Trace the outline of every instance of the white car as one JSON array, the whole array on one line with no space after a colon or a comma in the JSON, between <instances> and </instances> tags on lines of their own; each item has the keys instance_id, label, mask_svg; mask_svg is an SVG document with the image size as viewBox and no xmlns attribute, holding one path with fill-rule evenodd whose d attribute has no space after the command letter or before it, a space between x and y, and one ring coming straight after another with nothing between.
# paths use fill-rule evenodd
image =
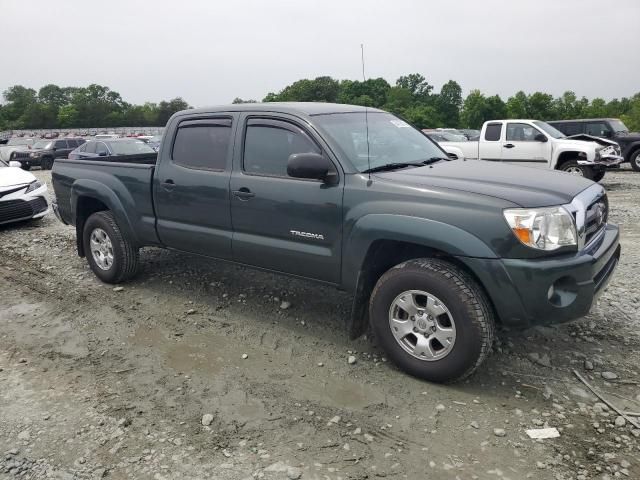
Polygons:
<instances>
[{"instance_id":1,"label":"white car","mask_svg":"<svg viewBox=\"0 0 640 480\"><path fill-rule=\"evenodd\" d=\"M607 167L618 165L624 160L618 144L610 140L584 135L568 138L549 124L538 120L518 119L488 121L483 125L479 141L439 142L441 148L456 147L460 149L466 159L476 159L558 170L582 176L595 181L601 180L604 176Z\"/></svg>"},{"instance_id":2,"label":"white car","mask_svg":"<svg viewBox=\"0 0 640 480\"><path fill-rule=\"evenodd\" d=\"M38 219L43 217L51 210L47 199L47 188L45 184L36 179L34 175L20 168L19 162L5 162L0 159L0 225L13 222L31 219Z\"/></svg>"},{"instance_id":3,"label":"white car","mask_svg":"<svg viewBox=\"0 0 640 480\"><path fill-rule=\"evenodd\" d=\"M24 151L28 151L33 146L36 141L36 139L28 137L14 137L9 139L7 144L3 145L0 145L0 161L4 161L7 162L11 161L15 152Z\"/></svg>"}]
</instances>

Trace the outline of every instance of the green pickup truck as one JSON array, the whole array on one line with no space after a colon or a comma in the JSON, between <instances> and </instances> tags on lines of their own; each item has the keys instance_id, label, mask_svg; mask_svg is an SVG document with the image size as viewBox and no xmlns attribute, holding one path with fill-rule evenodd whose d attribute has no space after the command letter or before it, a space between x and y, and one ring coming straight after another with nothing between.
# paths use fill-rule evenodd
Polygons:
<instances>
[{"instance_id":1,"label":"green pickup truck","mask_svg":"<svg viewBox=\"0 0 640 480\"><path fill-rule=\"evenodd\" d=\"M605 189L591 181L565 173L480 161L449 160L443 150L420 131L385 111L357 106L316 103L271 103L237 105L181 111L169 120L157 155L56 161L53 168L54 210L62 222L76 226L78 252L104 283L123 283L137 272L139 248L146 246L163 247L225 260L334 285L353 294L352 312L346 326L353 339L371 327L390 359L410 374L435 382L452 382L469 376L487 356L491 348L496 324L525 327L533 324L566 321L585 315L612 275L620 255L618 227L607 223L608 205Z\"/></svg>"}]
</instances>

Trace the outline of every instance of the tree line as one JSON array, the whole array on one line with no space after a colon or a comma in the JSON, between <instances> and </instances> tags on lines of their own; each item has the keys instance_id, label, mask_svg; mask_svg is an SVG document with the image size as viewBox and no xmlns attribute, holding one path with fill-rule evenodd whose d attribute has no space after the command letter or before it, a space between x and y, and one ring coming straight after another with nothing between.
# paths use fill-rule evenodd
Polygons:
<instances>
[{"instance_id":1,"label":"tree line","mask_svg":"<svg viewBox=\"0 0 640 480\"><path fill-rule=\"evenodd\" d=\"M601 98L578 97L574 92L568 91L558 97L542 92L527 93L520 91L505 100L498 95L488 96L478 90L473 90L464 98L459 83L450 79L437 92L422 74L415 73L399 77L393 86L383 78L374 78L363 81L353 80L337 80L327 76L299 80L275 93L268 93L262 102L287 101L334 102L376 107L393 112L420 128L452 127L457 128L479 128L484 121L502 118L530 118L544 120L609 117L621 118L631 130L640 130L640 92L632 96L606 101ZM0 105L0 129L117 127L138 126L163 126L173 113L191 107L180 97L167 101L137 105L126 103L119 94L105 86L93 84L85 88L65 87L50 84L44 86L37 91L20 85L10 87L3 93L4 103ZM232 103L256 102L237 98Z\"/></svg>"},{"instance_id":2,"label":"tree line","mask_svg":"<svg viewBox=\"0 0 640 480\"><path fill-rule=\"evenodd\" d=\"M164 126L173 113L189 108L189 104L179 97L166 101L136 105L125 102L119 93L101 85L93 84L86 87L62 87L52 84L48 84L37 90L19 85L12 86L3 92L4 103L0 105L0 130L15 129L79 128L102 127L151 126Z\"/></svg>"}]
</instances>

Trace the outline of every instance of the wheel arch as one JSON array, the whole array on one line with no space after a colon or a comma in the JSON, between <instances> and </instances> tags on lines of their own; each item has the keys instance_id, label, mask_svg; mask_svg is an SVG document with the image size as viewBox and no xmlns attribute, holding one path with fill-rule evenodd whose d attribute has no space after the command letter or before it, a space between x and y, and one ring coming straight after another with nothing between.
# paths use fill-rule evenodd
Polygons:
<instances>
[{"instance_id":1,"label":"wheel arch","mask_svg":"<svg viewBox=\"0 0 640 480\"><path fill-rule=\"evenodd\" d=\"M87 219L94 213L101 211L111 211L113 214L118 225L123 231L124 234L128 236L137 244L137 239L123 204L113 191L101 183L90 180L84 180L75 182L71 190L71 194L72 216L75 220L76 232L76 239L78 254L81 258L85 256L84 248L82 239L84 227Z\"/></svg>"},{"instance_id":2,"label":"wheel arch","mask_svg":"<svg viewBox=\"0 0 640 480\"><path fill-rule=\"evenodd\" d=\"M368 304L371 293L377 281L387 270L405 261L418 258L437 258L445 260L470 274L480 287L484 289L477 275L460 258L467 256L487 258L496 258L495 253L482 241L468 232L453 226L432 220L394 215L370 215L357 222L350 236L343 254L343 288L354 293L351 314L347 322L347 328L350 338L356 338L365 333L368 323Z\"/></svg>"}]
</instances>

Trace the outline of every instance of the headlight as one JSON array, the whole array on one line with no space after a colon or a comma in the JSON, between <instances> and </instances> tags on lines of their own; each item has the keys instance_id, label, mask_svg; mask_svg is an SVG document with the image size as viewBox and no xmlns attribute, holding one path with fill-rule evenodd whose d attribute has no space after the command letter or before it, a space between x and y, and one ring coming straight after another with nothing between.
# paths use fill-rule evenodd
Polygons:
<instances>
[{"instance_id":1,"label":"headlight","mask_svg":"<svg viewBox=\"0 0 640 480\"><path fill-rule=\"evenodd\" d=\"M25 193L29 193L34 191L42 187L42 183L39 181L37 180L30 183Z\"/></svg>"},{"instance_id":2,"label":"headlight","mask_svg":"<svg viewBox=\"0 0 640 480\"><path fill-rule=\"evenodd\" d=\"M514 234L524 245L541 250L555 250L564 246L577 245L577 237L575 223L571 214L562 207L549 207L547 208L525 209L510 209L504 210L504 216Z\"/></svg>"}]
</instances>

